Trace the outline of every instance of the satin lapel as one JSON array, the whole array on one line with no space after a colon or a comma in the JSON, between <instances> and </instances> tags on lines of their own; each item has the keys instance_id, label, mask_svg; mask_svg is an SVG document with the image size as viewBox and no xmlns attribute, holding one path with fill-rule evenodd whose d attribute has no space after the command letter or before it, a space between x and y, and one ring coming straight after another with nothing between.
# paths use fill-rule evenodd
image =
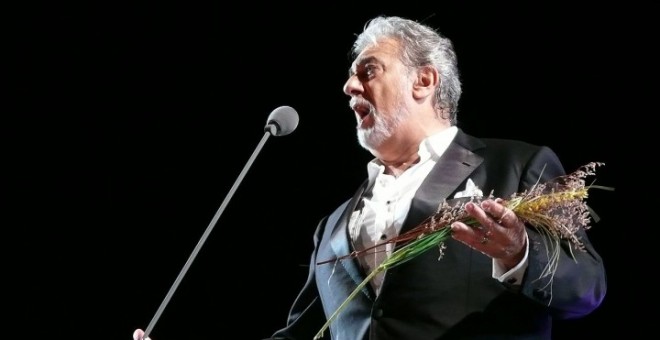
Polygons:
<instances>
[{"instance_id":1,"label":"satin lapel","mask_svg":"<svg viewBox=\"0 0 660 340\"><path fill-rule=\"evenodd\" d=\"M469 149L456 142L452 142L448 148L443 154L422 184L413 199L409 213L400 233L406 232L418 224L424 219L437 210L439 203L448 198L458 187L483 161L482 157L474 153Z\"/></svg>"},{"instance_id":2,"label":"satin lapel","mask_svg":"<svg viewBox=\"0 0 660 340\"><path fill-rule=\"evenodd\" d=\"M352 250L350 245L351 243L348 231L348 224L352 213L355 209L368 185L368 181L366 181L357 191L343 213L332 233L330 244L337 257L348 255ZM358 260L354 258L355 259L349 259L341 260L340 263L357 285L364 280L364 275ZM362 291L371 298L373 298L371 291L367 288Z\"/></svg>"}]
</instances>

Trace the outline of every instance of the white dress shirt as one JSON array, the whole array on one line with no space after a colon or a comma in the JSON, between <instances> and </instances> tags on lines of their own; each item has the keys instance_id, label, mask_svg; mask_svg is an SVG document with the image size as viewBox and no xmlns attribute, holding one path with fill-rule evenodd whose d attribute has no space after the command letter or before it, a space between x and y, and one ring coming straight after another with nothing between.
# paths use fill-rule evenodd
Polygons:
<instances>
[{"instance_id":1,"label":"white dress shirt","mask_svg":"<svg viewBox=\"0 0 660 340\"><path fill-rule=\"evenodd\" d=\"M355 249L360 250L372 247L399 234L405 218L409 210L412 199L423 181L448 147L458 131L457 127L453 126L423 140L418 148L419 162L410 167L397 177L392 175L384 174L385 167L377 158L366 164L369 178L369 189L364 193L360 208L353 212L349 224L349 233ZM372 249L358 259L367 273L371 273L386 258L390 255L393 249L393 245L389 244ZM515 277L519 282L526 266L526 255L524 261L506 274L495 262L493 268L493 277L503 281ZM375 276L370 282L377 295L384 280L384 272Z\"/></svg>"}]
</instances>

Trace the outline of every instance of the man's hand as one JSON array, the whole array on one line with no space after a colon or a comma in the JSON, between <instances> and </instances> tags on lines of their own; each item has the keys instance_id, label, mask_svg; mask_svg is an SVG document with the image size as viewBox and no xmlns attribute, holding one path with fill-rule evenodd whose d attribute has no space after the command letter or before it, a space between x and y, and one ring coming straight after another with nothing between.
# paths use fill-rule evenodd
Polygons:
<instances>
[{"instance_id":1,"label":"man's hand","mask_svg":"<svg viewBox=\"0 0 660 340\"><path fill-rule=\"evenodd\" d=\"M144 331L141 329L136 329L133 334L133 340L150 340L150 338L149 337L145 338L143 338L144 336Z\"/></svg>"},{"instance_id":2,"label":"man's hand","mask_svg":"<svg viewBox=\"0 0 660 340\"><path fill-rule=\"evenodd\" d=\"M471 216L476 219L479 225L471 227L461 222L452 223L452 237L498 261L507 269L513 268L523 259L526 247L527 238L525 225L512 211L501 204L502 199L490 200L485 200L479 205L471 202L466 204L465 211Z\"/></svg>"}]
</instances>

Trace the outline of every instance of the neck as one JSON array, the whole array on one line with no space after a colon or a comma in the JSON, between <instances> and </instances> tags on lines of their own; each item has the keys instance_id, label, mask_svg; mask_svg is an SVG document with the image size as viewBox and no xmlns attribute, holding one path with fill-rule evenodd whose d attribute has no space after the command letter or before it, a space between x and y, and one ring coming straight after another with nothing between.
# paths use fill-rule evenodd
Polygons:
<instances>
[{"instance_id":1,"label":"neck","mask_svg":"<svg viewBox=\"0 0 660 340\"><path fill-rule=\"evenodd\" d=\"M447 129L451 126L447 120L441 120L434 119L426 124L419 123L411 127L409 126L404 127L389 139L380 145L375 150L371 150L372 154L385 166L385 173L396 176L397 177L415 164L419 162L419 147L423 140L434 134Z\"/></svg>"},{"instance_id":2,"label":"neck","mask_svg":"<svg viewBox=\"0 0 660 340\"><path fill-rule=\"evenodd\" d=\"M419 162L419 156L416 148L414 153L407 156L406 157L393 160L380 159L381 163L385 166L385 173L397 177L407 170L415 164Z\"/></svg>"}]
</instances>

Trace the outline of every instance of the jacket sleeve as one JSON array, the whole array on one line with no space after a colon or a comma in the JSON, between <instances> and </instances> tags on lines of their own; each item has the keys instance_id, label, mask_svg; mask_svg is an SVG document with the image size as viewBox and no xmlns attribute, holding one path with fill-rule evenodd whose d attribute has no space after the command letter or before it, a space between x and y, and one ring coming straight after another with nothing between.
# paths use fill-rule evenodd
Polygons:
<instances>
[{"instance_id":1,"label":"jacket sleeve","mask_svg":"<svg viewBox=\"0 0 660 340\"><path fill-rule=\"evenodd\" d=\"M529 245L529 254L527 272L520 288L522 293L544 305L549 306L554 317L561 319L575 318L587 315L600 305L606 293L606 278L604 266L600 255L596 252L588 238L584 229L578 230L578 235L585 247L584 251L577 249L566 240L561 240L558 246L548 242L546 236L533 227L528 227ZM528 188L540 180L547 181L565 174L564 170L556 154L547 147L542 147L531 159L526 167L521 180L521 190ZM548 273L548 264L556 260L556 267Z\"/></svg>"},{"instance_id":2,"label":"jacket sleeve","mask_svg":"<svg viewBox=\"0 0 660 340\"><path fill-rule=\"evenodd\" d=\"M326 321L319 294L316 285L315 279L316 257L317 249L327 218L325 218L319 224L314 235L314 250L311 255L308 278L302 289L295 300L288 314L286 326L273 334L268 340L308 340L313 338ZM329 331L325 334L329 337Z\"/></svg>"}]
</instances>

